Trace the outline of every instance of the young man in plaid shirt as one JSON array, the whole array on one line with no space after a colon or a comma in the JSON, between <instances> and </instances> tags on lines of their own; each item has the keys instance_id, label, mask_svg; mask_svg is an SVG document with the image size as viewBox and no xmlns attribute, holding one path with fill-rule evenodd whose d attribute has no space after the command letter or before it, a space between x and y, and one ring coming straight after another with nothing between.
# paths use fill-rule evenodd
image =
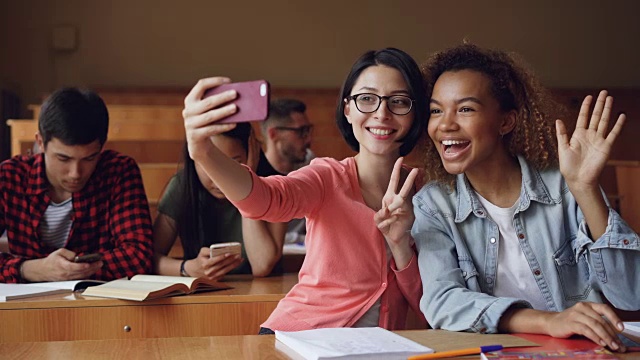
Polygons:
<instances>
[{"instance_id":1,"label":"young man in plaid shirt","mask_svg":"<svg viewBox=\"0 0 640 360\"><path fill-rule=\"evenodd\" d=\"M43 152L32 156L17 156L0 164L0 234L6 230L9 252L0 252L0 282L10 283L86 279L110 280L152 271L152 229L148 204L139 169L133 159L110 150L103 150L108 130L108 112L102 99L95 93L66 87L53 93L42 106L35 142ZM99 252L103 259L90 263L74 263L75 256Z\"/></svg>"}]
</instances>

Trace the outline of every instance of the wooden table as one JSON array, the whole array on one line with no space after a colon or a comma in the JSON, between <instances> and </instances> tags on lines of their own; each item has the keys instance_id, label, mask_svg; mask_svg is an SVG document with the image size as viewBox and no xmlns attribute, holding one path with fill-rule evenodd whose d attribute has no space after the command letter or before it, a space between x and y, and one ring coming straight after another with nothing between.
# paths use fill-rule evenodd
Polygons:
<instances>
[{"instance_id":1,"label":"wooden table","mask_svg":"<svg viewBox=\"0 0 640 360\"><path fill-rule=\"evenodd\" d=\"M256 335L260 325L274 310L278 302L297 282L297 274L286 274L282 276L252 279L248 276L229 276L226 281L233 289L160 299L151 301L140 302L92 297L84 297L79 293L46 296L0 303L0 343L48 341L181 337L228 335Z\"/></svg>"},{"instance_id":2,"label":"wooden table","mask_svg":"<svg viewBox=\"0 0 640 360\"><path fill-rule=\"evenodd\" d=\"M49 342L17 343L0 344L0 357L10 359L67 359L80 358L103 359L220 359L290 359L285 354L275 349L275 339L273 335L247 335L237 336L187 337L152 339L108 340ZM519 336L503 335L486 335L450 332L439 330L415 330L411 331L398 331L399 334L436 350L441 351L499 343L512 346L530 346L532 343ZM536 343L544 345L539 349L573 349L596 348L595 344L585 340L564 340L554 339L547 336L532 336ZM621 359L637 359L639 353L619 355ZM478 355L465 358L477 359Z\"/></svg>"}]
</instances>

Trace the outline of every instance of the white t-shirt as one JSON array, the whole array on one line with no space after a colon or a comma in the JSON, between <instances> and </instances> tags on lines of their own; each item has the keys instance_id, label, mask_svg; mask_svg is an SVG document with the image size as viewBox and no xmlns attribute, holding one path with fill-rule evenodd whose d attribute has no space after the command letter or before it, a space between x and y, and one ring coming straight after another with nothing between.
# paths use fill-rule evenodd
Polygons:
<instances>
[{"instance_id":1,"label":"white t-shirt","mask_svg":"<svg viewBox=\"0 0 640 360\"><path fill-rule=\"evenodd\" d=\"M491 203L476 192L477 197L485 209L488 215L497 225L499 230L498 249L498 262L496 280L494 288L494 296L501 297L508 297L520 299L528 301L536 310L548 310L544 299L529 265L520 246L515 229L513 225L513 219L519 202L517 202L509 208L500 208Z\"/></svg>"},{"instance_id":2,"label":"white t-shirt","mask_svg":"<svg viewBox=\"0 0 640 360\"><path fill-rule=\"evenodd\" d=\"M57 249L65 246L72 226L72 219L71 217L73 209L72 202L72 198L70 198L60 203L55 203L52 201L47 208L39 224L40 236L41 240L47 245Z\"/></svg>"}]
</instances>

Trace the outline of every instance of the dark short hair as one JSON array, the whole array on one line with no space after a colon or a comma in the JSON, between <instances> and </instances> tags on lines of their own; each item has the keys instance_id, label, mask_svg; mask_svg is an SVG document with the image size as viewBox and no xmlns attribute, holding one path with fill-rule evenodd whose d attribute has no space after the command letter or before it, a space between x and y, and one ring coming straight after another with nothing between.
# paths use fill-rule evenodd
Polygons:
<instances>
[{"instance_id":1,"label":"dark short hair","mask_svg":"<svg viewBox=\"0 0 640 360\"><path fill-rule=\"evenodd\" d=\"M74 88L62 88L51 94L43 103L39 117L38 130L43 139L44 147L52 138L56 138L66 145L86 145L98 139L101 146L106 142L109 123L108 111L104 102L96 93L89 90Z\"/></svg>"},{"instance_id":2,"label":"dark short hair","mask_svg":"<svg viewBox=\"0 0 640 360\"><path fill-rule=\"evenodd\" d=\"M266 121L262 122L261 127L263 132L269 127L273 125L288 125L291 121L290 117L292 113L305 113L306 109L305 103L297 99L286 98L274 99L269 102L269 116Z\"/></svg>"},{"instance_id":3,"label":"dark short hair","mask_svg":"<svg viewBox=\"0 0 640 360\"><path fill-rule=\"evenodd\" d=\"M352 88L362 72L370 66L382 65L396 69L401 73L408 87L409 95L415 102L412 110L415 116L411 127L405 137L399 140L402 144L399 151L401 156L407 155L414 147L418 141L423 136L428 120L428 102L424 79L417 64L413 58L403 51L395 48L387 48L377 51L369 51L365 53L355 62L346 78L339 95L336 113L336 120L338 127L346 141L353 150L359 151L359 144L354 135L352 127L344 114L345 98L350 95Z\"/></svg>"}]
</instances>

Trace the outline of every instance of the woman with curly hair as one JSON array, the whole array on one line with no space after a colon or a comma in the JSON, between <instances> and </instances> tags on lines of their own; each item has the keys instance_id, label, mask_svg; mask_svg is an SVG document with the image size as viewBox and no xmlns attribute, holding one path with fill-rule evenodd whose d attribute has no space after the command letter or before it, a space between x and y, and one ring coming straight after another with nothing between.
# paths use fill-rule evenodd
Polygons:
<instances>
[{"instance_id":1,"label":"woman with curly hair","mask_svg":"<svg viewBox=\"0 0 640 360\"><path fill-rule=\"evenodd\" d=\"M613 350L626 351L617 334L624 326L611 307L603 303L603 294L617 308L629 310L640 309L640 242L638 236L607 203L597 182L626 118L621 114L609 132L609 122L613 100L604 90L599 95L589 119L592 96L585 97L574 133L568 136L563 120L556 120L560 109L534 77L515 57L503 52L481 49L469 43L435 54L422 68L431 91L428 147L425 166L431 173L431 180L414 198L415 221L411 231L419 250L419 264L424 292L420 306L431 326L448 330L486 333L505 332L541 333L564 338L577 333Z\"/></svg>"}]
</instances>

